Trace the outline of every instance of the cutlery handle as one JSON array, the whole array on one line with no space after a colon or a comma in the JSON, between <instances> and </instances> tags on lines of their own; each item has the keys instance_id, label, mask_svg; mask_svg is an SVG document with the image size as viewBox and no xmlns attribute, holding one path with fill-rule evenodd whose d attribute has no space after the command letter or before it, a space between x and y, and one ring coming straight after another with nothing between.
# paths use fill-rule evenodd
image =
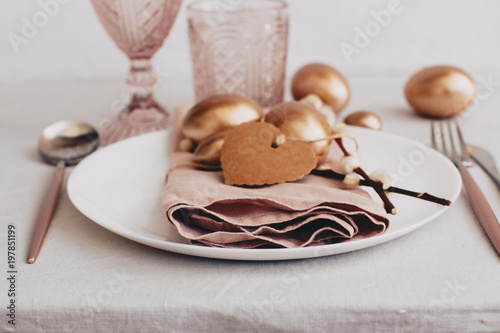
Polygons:
<instances>
[{"instance_id":1,"label":"cutlery handle","mask_svg":"<svg viewBox=\"0 0 500 333\"><path fill-rule=\"evenodd\" d=\"M486 198L466 168L464 167L459 169L467 193L473 209L488 237L499 255L500 255L500 225Z\"/></svg>"},{"instance_id":2,"label":"cutlery handle","mask_svg":"<svg viewBox=\"0 0 500 333\"><path fill-rule=\"evenodd\" d=\"M43 242L51 221L54 212L57 205L62 184L64 177L65 167L58 167L54 173L47 192L40 209L36 223L36 226L32 238L27 260L28 263L33 264L36 260L39 251Z\"/></svg>"}]
</instances>

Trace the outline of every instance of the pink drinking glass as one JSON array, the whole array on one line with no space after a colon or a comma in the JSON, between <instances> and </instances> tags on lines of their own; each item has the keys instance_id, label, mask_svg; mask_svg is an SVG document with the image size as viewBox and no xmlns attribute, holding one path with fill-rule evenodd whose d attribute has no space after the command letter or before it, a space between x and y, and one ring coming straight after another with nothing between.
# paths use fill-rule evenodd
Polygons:
<instances>
[{"instance_id":1,"label":"pink drinking glass","mask_svg":"<svg viewBox=\"0 0 500 333\"><path fill-rule=\"evenodd\" d=\"M181 0L90 0L101 23L111 38L130 60L131 67L126 81L131 91L131 99L128 105L115 118L104 124L100 130L102 145L106 145L122 139L140 134L168 128L173 126L170 116L164 108L156 102L153 93L153 88L157 81L157 76L151 66L150 61L152 57L161 46L168 35L180 8Z\"/></svg>"},{"instance_id":2,"label":"pink drinking glass","mask_svg":"<svg viewBox=\"0 0 500 333\"><path fill-rule=\"evenodd\" d=\"M288 4L282 0L201 0L187 5L187 14L196 102L215 94L239 94L253 99L263 107L270 107L283 101L288 34Z\"/></svg>"}]
</instances>

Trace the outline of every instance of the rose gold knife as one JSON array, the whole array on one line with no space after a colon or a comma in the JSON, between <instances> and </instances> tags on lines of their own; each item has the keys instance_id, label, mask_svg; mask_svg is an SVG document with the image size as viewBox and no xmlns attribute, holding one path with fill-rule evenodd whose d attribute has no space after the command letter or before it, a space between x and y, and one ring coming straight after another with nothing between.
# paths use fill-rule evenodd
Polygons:
<instances>
[{"instance_id":1,"label":"rose gold knife","mask_svg":"<svg viewBox=\"0 0 500 333\"><path fill-rule=\"evenodd\" d=\"M495 183L500 190L500 173L497 168L494 158L488 151L480 147L469 144L467 144L467 150L472 158L490 177Z\"/></svg>"}]
</instances>

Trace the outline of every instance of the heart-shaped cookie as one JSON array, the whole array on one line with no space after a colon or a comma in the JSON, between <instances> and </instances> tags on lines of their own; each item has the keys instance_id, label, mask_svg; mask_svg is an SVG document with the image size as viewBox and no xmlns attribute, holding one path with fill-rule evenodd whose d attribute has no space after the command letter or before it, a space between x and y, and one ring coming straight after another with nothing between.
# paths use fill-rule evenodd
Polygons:
<instances>
[{"instance_id":1,"label":"heart-shaped cookie","mask_svg":"<svg viewBox=\"0 0 500 333\"><path fill-rule=\"evenodd\" d=\"M262 122L249 122L240 125L227 132L221 152L221 164L225 183L229 185L270 185L300 179L316 167L317 162L314 149L307 143L296 141L287 141L277 146L275 142L277 137L282 133L278 128L271 124Z\"/></svg>"}]
</instances>

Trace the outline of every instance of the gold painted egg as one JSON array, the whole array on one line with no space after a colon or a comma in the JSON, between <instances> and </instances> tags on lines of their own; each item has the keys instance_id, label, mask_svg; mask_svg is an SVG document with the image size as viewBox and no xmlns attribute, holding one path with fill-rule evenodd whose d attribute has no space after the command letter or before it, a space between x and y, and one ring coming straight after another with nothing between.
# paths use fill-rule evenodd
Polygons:
<instances>
[{"instance_id":1,"label":"gold painted egg","mask_svg":"<svg viewBox=\"0 0 500 333\"><path fill-rule=\"evenodd\" d=\"M355 126L369 128L375 130L382 130L382 122L380 118L375 113L368 111L358 111L350 114L344 119L344 124Z\"/></svg>"},{"instance_id":2,"label":"gold painted egg","mask_svg":"<svg viewBox=\"0 0 500 333\"><path fill-rule=\"evenodd\" d=\"M350 97L350 93L348 85L343 76L336 70L329 65L317 63L313 63L302 67L295 74L292 79L291 86L292 95L295 100L299 100L310 94L317 95L323 102L323 103L328 105L338 114L347 104Z\"/></svg>"},{"instance_id":3,"label":"gold painted egg","mask_svg":"<svg viewBox=\"0 0 500 333\"><path fill-rule=\"evenodd\" d=\"M220 166L220 160L221 150L224 143L226 132L218 132L209 136L199 143L194 152L193 161L207 166Z\"/></svg>"},{"instance_id":4,"label":"gold painted egg","mask_svg":"<svg viewBox=\"0 0 500 333\"><path fill-rule=\"evenodd\" d=\"M265 122L271 123L282 131L288 139L296 139L310 141L326 138L332 136L332 130L328 124L324 116L311 106L298 102L285 102L275 106L265 115ZM318 164L324 161L328 153L329 147L331 140L323 140L312 143L311 144L315 150Z\"/></svg>"},{"instance_id":5,"label":"gold painted egg","mask_svg":"<svg viewBox=\"0 0 500 333\"><path fill-rule=\"evenodd\" d=\"M251 99L237 95L228 94L226 95L217 95L206 98L195 105L189 110L183 122L182 129L184 136L190 139L195 143L199 143L213 133L220 132L236 126L246 122L257 121L263 116L263 112L259 105Z\"/></svg>"},{"instance_id":6,"label":"gold painted egg","mask_svg":"<svg viewBox=\"0 0 500 333\"><path fill-rule=\"evenodd\" d=\"M404 91L407 101L418 114L431 117L444 118L455 116L467 108L474 99L476 90L474 83L471 77L461 69L450 66L434 66L423 69L415 74L408 80Z\"/></svg>"}]
</instances>

